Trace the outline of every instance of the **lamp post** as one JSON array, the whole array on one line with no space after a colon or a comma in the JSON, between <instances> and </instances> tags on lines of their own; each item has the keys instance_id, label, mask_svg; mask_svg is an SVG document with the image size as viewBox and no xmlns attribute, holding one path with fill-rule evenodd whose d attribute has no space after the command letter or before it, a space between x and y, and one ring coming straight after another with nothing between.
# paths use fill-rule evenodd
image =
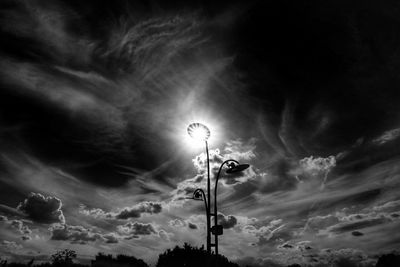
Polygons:
<instances>
[{"instance_id":1,"label":"lamp post","mask_svg":"<svg viewBox=\"0 0 400 267\"><path fill-rule=\"evenodd\" d=\"M223 231L222 226L218 224L217 201L217 186L221 171L224 165L228 166L226 173L230 174L233 173L240 172L248 168L250 164L240 164L238 161L231 159L224 161L221 165L218 172L215 183L214 196L214 212L212 215L210 210L211 208L210 177L210 169L209 156L208 143L207 141L210 136L210 130L204 125L200 123L193 123L188 126L187 131L190 136L198 141L205 142L207 161L207 198L205 192L201 189L197 189L194 191L192 199L197 200L201 200L200 195L203 198L206 210L207 228L207 252L211 255L211 247L214 246L215 248L215 254L218 255L218 235L222 235ZM211 245L211 233L215 235L215 243ZM211 216L214 216L214 225L211 229ZM216 262L217 265L217 259Z\"/></svg>"},{"instance_id":2,"label":"lamp post","mask_svg":"<svg viewBox=\"0 0 400 267\"><path fill-rule=\"evenodd\" d=\"M207 231L207 245L206 245L208 254L211 254L211 242L210 229L211 225L210 206L211 201L210 186L210 175L209 156L208 143L207 141L210 136L210 130L204 125L200 123L193 123L188 126L187 131L190 136L195 139L199 141L205 142L206 151L207 159L207 200L206 202L204 191L201 190L202 194L203 194L206 207Z\"/></svg>"},{"instance_id":3,"label":"lamp post","mask_svg":"<svg viewBox=\"0 0 400 267\"><path fill-rule=\"evenodd\" d=\"M229 167L226 171L228 174L240 172L248 168L250 164L240 164L238 161L231 159L224 161L220 166L216 179L215 183L214 196L214 226L212 229L212 231L215 237L214 245L215 247L215 254L218 255L218 236L223 234L223 229L221 225L218 225L217 201L217 190L218 182L220 175L222 169L225 164Z\"/></svg>"},{"instance_id":4,"label":"lamp post","mask_svg":"<svg viewBox=\"0 0 400 267\"><path fill-rule=\"evenodd\" d=\"M201 201L203 200L205 205L206 212L206 216L209 217L210 217L208 205L205 193L202 189L196 189L193 193L193 197L187 198L185 199L190 199L194 200Z\"/></svg>"}]
</instances>

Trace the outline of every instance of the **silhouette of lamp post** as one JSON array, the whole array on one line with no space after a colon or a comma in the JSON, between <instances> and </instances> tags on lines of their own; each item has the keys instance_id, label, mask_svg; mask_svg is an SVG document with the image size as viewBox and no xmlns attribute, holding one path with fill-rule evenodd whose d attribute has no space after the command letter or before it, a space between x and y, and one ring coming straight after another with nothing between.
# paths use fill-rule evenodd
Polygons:
<instances>
[{"instance_id":1,"label":"silhouette of lamp post","mask_svg":"<svg viewBox=\"0 0 400 267\"><path fill-rule=\"evenodd\" d=\"M218 236L223 234L223 229L222 225L218 225L217 200L217 187L222 168L223 168L226 164L228 168L225 173L231 174L243 171L249 167L249 164L240 164L238 161L231 159L224 161L220 166L216 179L215 183L214 196L214 212L215 213L211 214L210 209L211 202L210 183L210 171L209 156L208 143L207 141L210 136L210 130L204 125L200 123L193 123L189 125L187 130L189 135L196 140L205 142L207 158L207 199L205 192L201 189L197 189L195 190L191 199L198 200L204 200L206 210L207 226L207 252L211 255L211 246L215 246L215 254L218 255ZM215 243L211 245L211 232L215 237ZM214 216L214 225L211 229L211 216Z\"/></svg>"},{"instance_id":2,"label":"silhouette of lamp post","mask_svg":"<svg viewBox=\"0 0 400 267\"><path fill-rule=\"evenodd\" d=\"M205 142L206 151L207 159L207 201L203 190L200 191L204 198L206 208L207 226L207 251L210 255L211 251L211 245L210 226L211 228L210 209L211 198L210 191L210 175L209 156L208 143L207 141L210 136L210 131L207 126L204 125L200 123L193 123L188 126L187 131L190 136L194 139L198 141Z\"/></svg>"},{"instance_id":3,"label":"silhouette of lamp post","mask_svg":"<svg viewBox=\"0 0 400 267\"><path fill-rule=\"evenodd\" d=\"M218 236L223 234L223 226L218 224L217 202L217 190L218 182L222 168L223 168L226 164L228 168L226 171L227 174L231 174L241 172L248 168L251 165L247 164L240 164L238 161L231 159L224 161L220 166L216 179L215 183L214 196L214 225L211 229L212 234L215 236L214 247L215 245L215 254L218 255Z\"/></svg>"}]
</instances>

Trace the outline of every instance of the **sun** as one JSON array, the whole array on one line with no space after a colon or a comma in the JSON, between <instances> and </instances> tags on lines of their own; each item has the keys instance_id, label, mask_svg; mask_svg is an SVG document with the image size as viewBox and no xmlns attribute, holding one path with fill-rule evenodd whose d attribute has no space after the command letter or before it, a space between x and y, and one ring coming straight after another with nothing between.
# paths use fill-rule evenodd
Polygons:
<instances>
[{"instance_id":1,"label":"sun","mask_svg":"<svg viewBox=\"0 0 400 267\"><path fill-rule=\"evenodd\" d=\"M207 141L211 134L209 128L203 124L196 122L197 123L192 123L188 126L187 131L190 137L191 137L197 141Z\"/></svg>"}]
</instances>

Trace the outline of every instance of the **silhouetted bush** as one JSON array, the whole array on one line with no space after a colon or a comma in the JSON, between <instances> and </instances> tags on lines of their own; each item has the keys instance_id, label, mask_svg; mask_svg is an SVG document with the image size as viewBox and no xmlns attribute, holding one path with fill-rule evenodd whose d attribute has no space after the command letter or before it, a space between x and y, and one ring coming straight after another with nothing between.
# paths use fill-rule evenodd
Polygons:
<instances>
[{"instance_id":1,"label":"silhouetted bush","mask_svg":"<svg viewBox=\"0 0 400 267\"><path fill-rule=\"evenodd\" d=\"M73 259L75 259L77 255L75 251L67 249L60 251L58 251L54 254L51 257L53 266L69 266L73 265Z\"/></svg>"},{"instance_id":2,"label":"silhouetted bush","mask_svg":"<svg viewBox=\"0 0 400 267\"><path fill-rule=\"evenodd\" d=\"M107 255L100 253L99 254L95 256L95 260L92 261L92 267L148 267L148 266L143 260L132 257L134 256L119 255L114 259L112 255Z\"/></svg>"},{"instance_id":3,"label":"silhouetted bush","mask_svg":"<svg viewBox=\"0 0 400 267\"><path fill-rule=\"evenodd\" d=\"M216 256L214 255L209 255L202 245L202 248L193 247L185 243L183 248L177 246L171 250L169 249L165 252L159 255L159 258L156 267L194 267L215 266L215 261L217 261L219 267L239 267L239 265L235 263L230 262L227 258L221 255Z\"/></svg>"},{"instance_id":4,"label":"silhouetted bush","mask_svg":"<svg viewBox=\"0 0 400 267\"><path fill-rule=\"evenodd\" d=\"M392 254L387 254L380 256L375 266L378 267L399 267L400 265L400 255L395 254L391 253Z\"/></svg>"}]
</instances>

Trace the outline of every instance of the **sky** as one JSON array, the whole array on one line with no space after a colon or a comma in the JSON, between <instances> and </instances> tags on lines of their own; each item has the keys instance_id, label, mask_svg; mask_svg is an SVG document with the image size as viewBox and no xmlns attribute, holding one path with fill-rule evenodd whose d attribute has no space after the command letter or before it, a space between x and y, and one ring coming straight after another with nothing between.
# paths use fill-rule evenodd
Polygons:
<instances>
[{"instance_id":1,"label":"sky","mask_svg":"<svg viewBox=\"0 0 400 267\"><path fill-rule=\"evenodd\" d=\"M219 239L219 252L234 262L256 266L285 266L295 263L310 266L331 266L339 262L373 267L379 255L398 251L400 244L400 107L400 50L400 5L395 1L228 1L75 1L3 0L0 4L0 238L1 259L18 260L47 260L55 251L67 248L77 251L79 261L86 262L99 252L114 254L129 254L155 265L159 253L186 242L194 246L204 246L206 235L205 209L202 203L188 199L196 188L206 188L206 157L204 144L194 143L187 134L187 125L197 121L208 126L211 132L209 143L212 188L220 164L227 158L250 164L250 168L237 175L222 174L218 189L219 224L223 225L224 233Z\"/></svg>"}]
</instances>

